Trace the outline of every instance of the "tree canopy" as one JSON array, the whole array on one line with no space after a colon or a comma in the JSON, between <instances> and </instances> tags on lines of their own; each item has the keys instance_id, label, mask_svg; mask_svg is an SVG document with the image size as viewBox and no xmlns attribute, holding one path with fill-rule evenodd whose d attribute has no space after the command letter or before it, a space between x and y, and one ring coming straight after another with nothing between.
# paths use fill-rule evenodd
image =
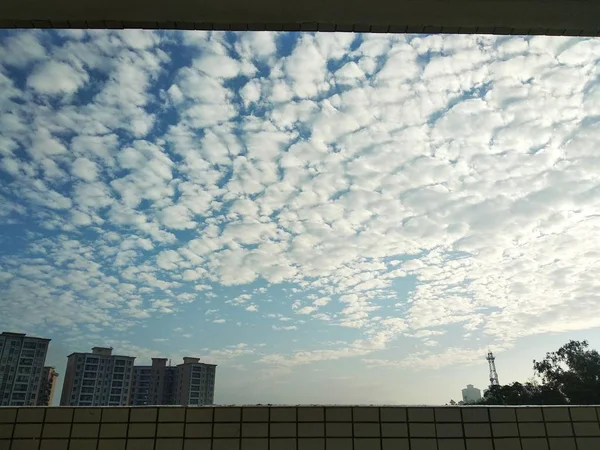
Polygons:
<instances>
[{"instance_id":1,"label":"tree canopy","mask_svg":"<svg viewBox=\"0 0 600 450\"><path fill-rule=\"evenodd\" d=\"M595 350L588 350L588 342L571 340L556 351L548 353L542 361L533 361L534 372L541 382L530 381L523 384L516 382L508 385L496 386L491 386L479 403L490 405L521 405L600 404L600 354Z\"/></svg>"}]
</instances>

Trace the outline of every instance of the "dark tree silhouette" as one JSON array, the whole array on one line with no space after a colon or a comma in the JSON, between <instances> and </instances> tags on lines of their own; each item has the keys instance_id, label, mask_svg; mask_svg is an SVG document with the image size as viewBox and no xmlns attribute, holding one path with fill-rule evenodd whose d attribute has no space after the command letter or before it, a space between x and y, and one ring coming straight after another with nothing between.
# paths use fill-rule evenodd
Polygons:
<instances>
[{"instance_id":1,"label":"dark tree silhouette","mask_svg":"<svg viewBox=\"0 0 600 450\"><path fill-rule=\"evenodd\" d=\"M529 405L596 404L600 403L600 354L595 350L588 350L588 341L579 342L571 340L555 352L547 353L545 358L541 361L533 361L533 368L542 383L528 382L523 384L516 382L509 385L491 386L479 403L490 405Z\"/></svg>"}]
</instances>

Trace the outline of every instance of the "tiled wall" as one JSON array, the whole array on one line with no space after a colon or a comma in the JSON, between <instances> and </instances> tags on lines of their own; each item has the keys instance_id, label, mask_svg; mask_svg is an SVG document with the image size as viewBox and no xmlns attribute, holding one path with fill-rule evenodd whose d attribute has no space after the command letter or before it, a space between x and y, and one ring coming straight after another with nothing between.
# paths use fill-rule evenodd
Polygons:
<instances>
[{"instance_id":1,"label":"tiled wall","mask_svg":"<svg viewBox=\"0 0 600 450\"><path fill-rule=\"evenodd\" d=\"M246 406L242 407L198 407L76 408L0 408L0 450L600 450L600 429L597 407L489 407L348 407L320 406L278 407Z\"/></svg>"}]
</instances>

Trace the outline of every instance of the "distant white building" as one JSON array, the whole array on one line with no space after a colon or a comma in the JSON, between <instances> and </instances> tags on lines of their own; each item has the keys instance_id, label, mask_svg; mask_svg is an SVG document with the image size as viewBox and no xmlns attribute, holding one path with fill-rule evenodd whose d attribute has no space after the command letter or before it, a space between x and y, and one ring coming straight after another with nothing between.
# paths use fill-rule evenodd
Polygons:
<instances>
[{"instance_id":1,"label":"distant white building","mask_svg":"<svg viewBox=\"0 0 600 450\"><path fill-rule=\"evenodd\" d=\"M471 384L468 384L466 388L462 390L462 394L463 402L466 404L470 403L474 403L478 401L482 398L480 389L476 388Z\"/></svg>"}]
</instances>

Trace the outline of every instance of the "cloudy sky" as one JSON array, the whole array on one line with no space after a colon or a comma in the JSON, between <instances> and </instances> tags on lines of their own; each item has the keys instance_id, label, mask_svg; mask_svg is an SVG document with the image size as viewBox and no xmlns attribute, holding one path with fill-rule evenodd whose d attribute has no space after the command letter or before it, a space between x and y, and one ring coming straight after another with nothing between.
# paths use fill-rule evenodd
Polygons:
<instances>
[{"instance_id":1,"label":"cloudy sky","mask_svg":"<svg viewBox=\"0 0 600 450\"><path fill-rule=\"evenodd\" d=\"M468 382L484 388L487 378L486 350L496 351L501 383L530 378L532 361L574 337L599 345L600 292L600 128L600 39L532 37L105 31L3 31L0 35L0 329L53 338L48 361L63 373L67 354L107 344L143 363L153 356L173 358L174 363L189 354L217 364L217 403L442 403L457 397Z\"/></svg>"}]
</instances>

